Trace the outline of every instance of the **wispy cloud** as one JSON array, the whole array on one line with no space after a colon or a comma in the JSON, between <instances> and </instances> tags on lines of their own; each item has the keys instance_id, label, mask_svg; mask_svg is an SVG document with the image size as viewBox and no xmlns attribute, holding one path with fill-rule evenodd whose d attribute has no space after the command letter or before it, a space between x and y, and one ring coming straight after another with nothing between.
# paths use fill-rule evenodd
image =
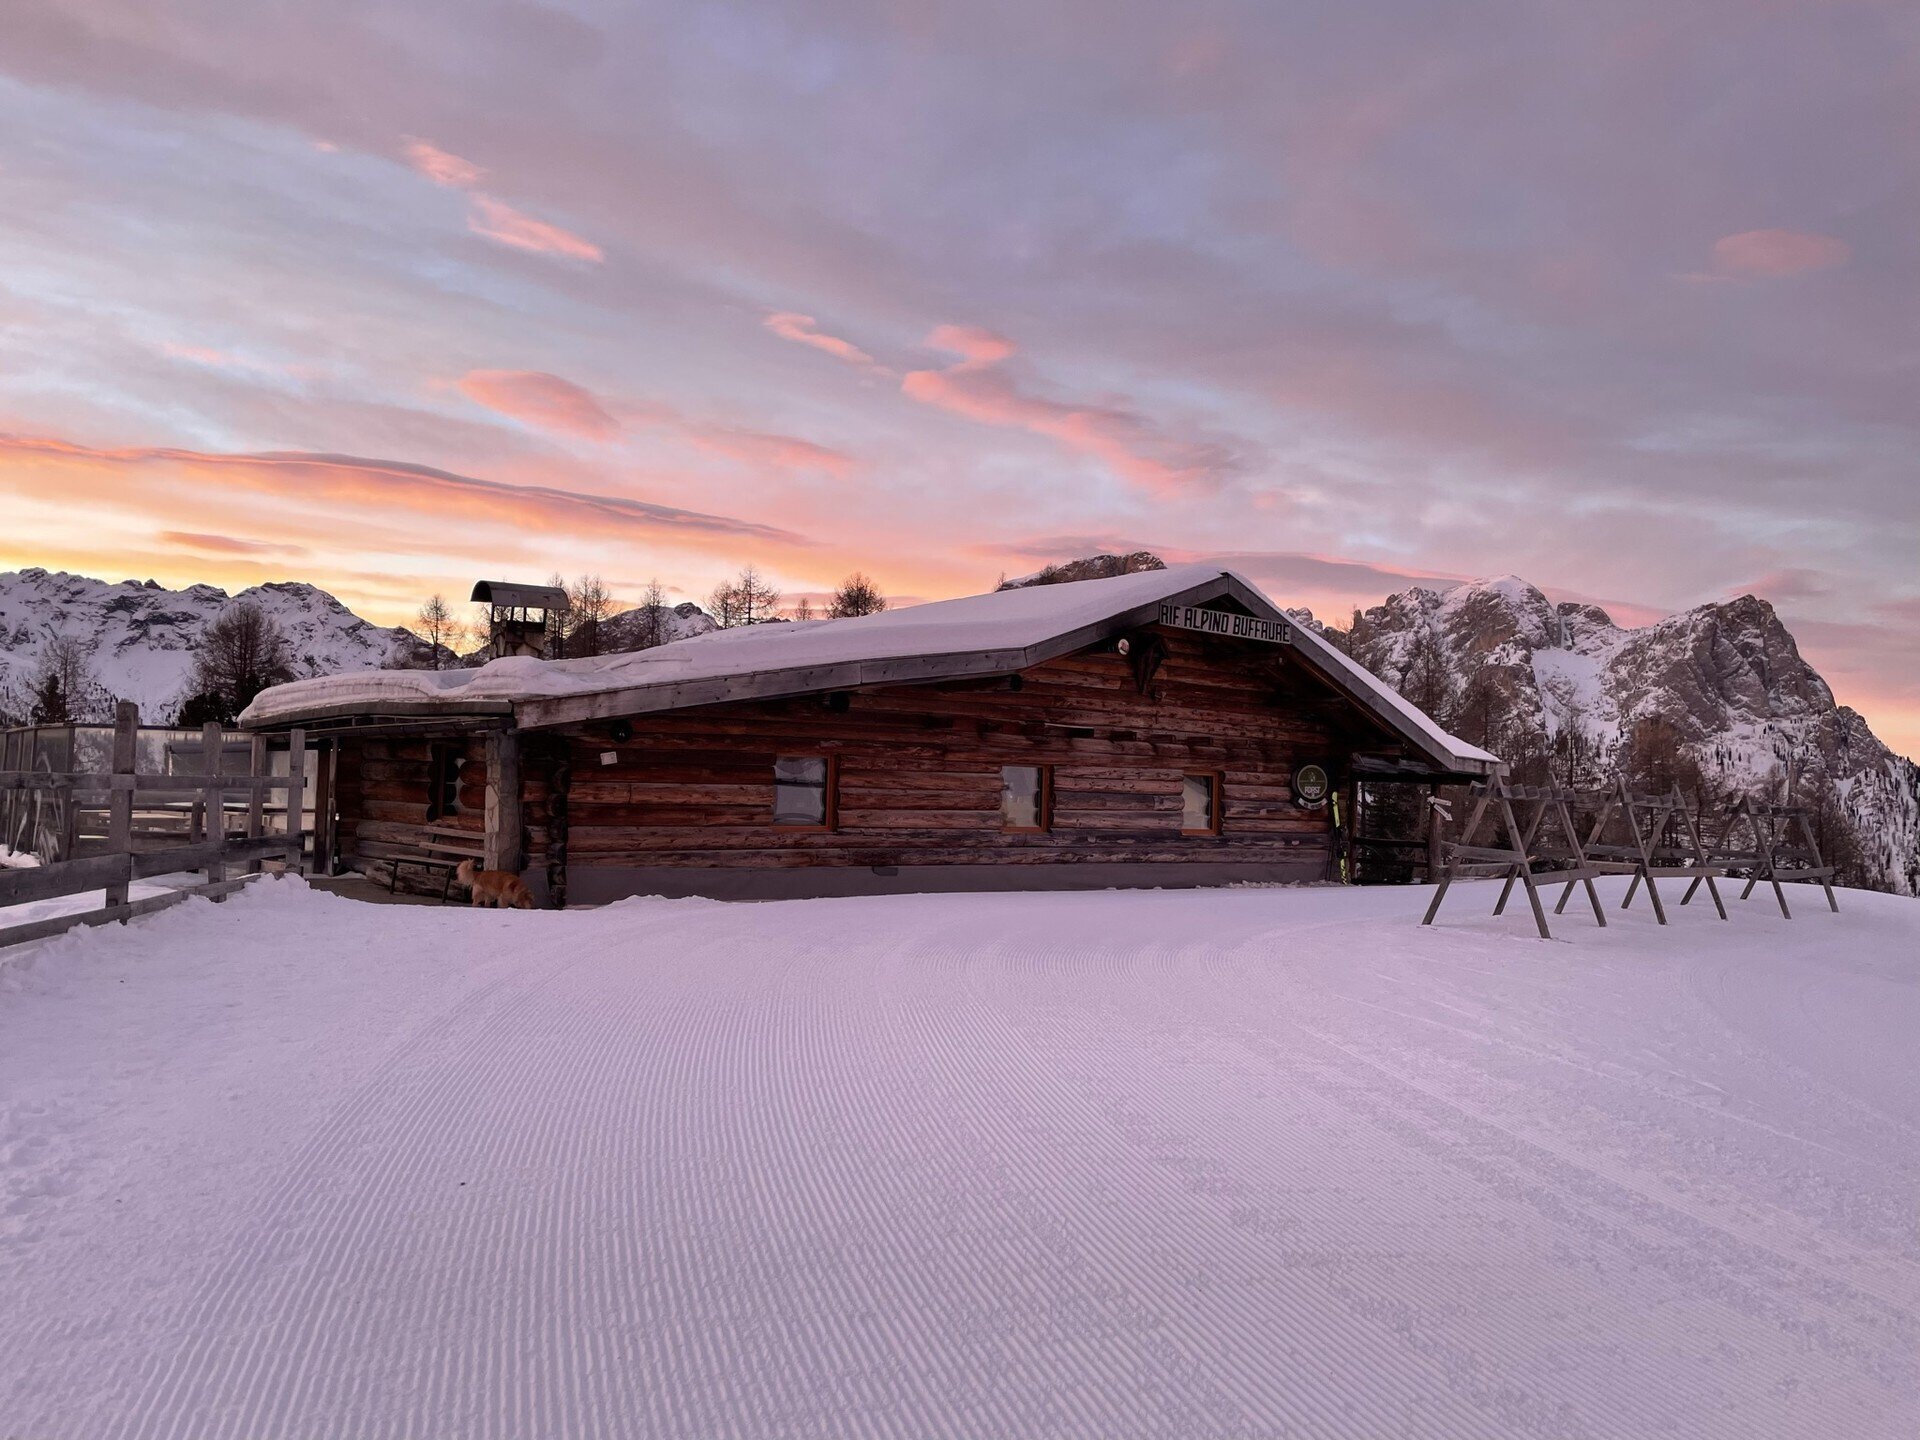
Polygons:
<instances>
[{"instance_id":1,"label":"wispy cloud","mask_svg":"<svg viewBox=\"0 0 1920 1440\"><path fill-rule=\"evenodd\" d=\"M849 364L866 367L875 363L870 355L851 342L819 330L814 317L793 312L775 312L767 315L763 323L768 330L783 339L819 350Z\"/></svg>"},{"instance_id":2,"label":"wispy cloud","mask_svg":"<svg viewBox=\"0 0 1920 1440\"><path fill-rule=\"evenodd\" d=\"M1732 234L1717 240L1713 248L1714 273L1737 277L1768 279L1785 278L1845 264L1852 255L1851 246L1839 237L1778 229L1763 229Z\"/></svg>"},{"instance_id":3,"label":"wispy cloud","mask_svg":"<svg viewBox=\"0 0 1920 1440\"><path fill-rule=\"evenodd\" d=\"M461 377L456 386L465 397L498 413L541 428L603 442L614 440L629 429L659 429L698 451L759 469L815 472L845 478L857 468L854 459L841 451L798 437L688 417L669 405L655 401L620 403L605 400L573 382L543 371L475 370Z\"/></svg>"},{"instance_id":4,"label":"wispy cloud","mask_svg":"<svg viewBox=\"0 0 1920 1440\"><path fill-rule=\"evenodd\" d=\"M469 191L468 227L472 232L512 248L598 264L605 258L600 246L561 227L529 215L494 196L474 189L487 172L472 162L417 137L408 137L403 151L407 162L416 172L441 186Z\"/></svg>"},{"instance_id":5,"label":"wispy cloud","mask_svg":"<svg viewBox=\"0 0 1920 1440\"><path fill-rule=\"evenodd\" d=\"M157 538L167 544L204 554L226 556L267 556L304 557L311 553L306 547L282 543L250 540L221 534L173 530L160 531Z\"/></svg>"},{"instance_id":6,"label":"wispy cloud","mask_svg":"<svg viewBox=\"0 0 1920 1440\"><path fill-rule=\"evenodd\" d=\"M1048 437L1069 451L1095 459L1121 478L1151 491L1172 493L1215 482L1235 468L1235 456L1222 444L1170 435L1131 409L1109 405L1074 404L1045 398L1022 391L1001 367L1017 351L1010 339L974 326L941 325L928 334L927 346L963 357L944 369L911 371L902 380L902 390L908 397L986 425L1013 428Z\"/></svg>"},{"instance_id":7,"label":"wispy cloud","mask_svg":"<svg viewBox=\"0 0 1920 1440\"><path fill-rule=\"evenodd\" d=\"M475 185L485 173L480 167L425 140L409 137L404 151L408 163L419 173L440 185L455 188L469 188Z\"/></svg>"},{"instance_id":8,"label":"wispy cloud","mask_svg":"<svg viewBox=\"0 0 1920 1440\"><path fill-rule=\"evenodd\" d=\"M604 254L598 245L558 226L528 215L489 195L476 192L471 198L468 225L474 233L516 249L594 263L603 262Z\"/></svg>"},{"instance_id":9,"label":"wispy cloud","mask_svg":"<svg viewBox=\"0 0 1920 1440\"><path fill-rule=\"evenodd\" d=\"M191 486L263 491L383 513L398 505L442 525L463 520L488 520L541 531L616 528L642 536L750 540L789 546L809 544L803 537L778 527L626 497L555 487L494 481L406 462L315 452L226 453L167 447L100 448L47 437L0 435L0 472L38 470L42 485L57 480L79 494L102 485L124 492L139 475L164 473ZM20 483L31 486L34 477L25 474Z\"/></svg>"},{"instance_id":10,"label":"wispy cloud","mask_svg":"<svg viewBox=\"0 0 1920 1440\"><path fill-rule=\"evenodd\" d=\"M457 384L460 392L478 404L505 415L540 426L603 442L619 435L621 425L588 390L548 372L516 370L477 370L466 373Z\"/></svg>"}]
</instances>

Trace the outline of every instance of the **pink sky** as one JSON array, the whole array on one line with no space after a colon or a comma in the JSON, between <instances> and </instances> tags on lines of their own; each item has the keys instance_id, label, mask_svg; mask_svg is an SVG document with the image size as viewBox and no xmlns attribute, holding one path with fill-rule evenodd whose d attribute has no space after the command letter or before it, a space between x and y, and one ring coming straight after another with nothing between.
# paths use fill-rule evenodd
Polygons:
<instances>
[{"instance_id":1,"label":"pink sky","mask_svg":"<svg viewBox=\"0 0 1920 1440\"><path fill-rule=\"evenodd\" d=\"M1837 691L1897 747L1920 752L1920 258L1913 11L1885 3L1539 6L1054 4L530 7L500 1L433 12L346 0L241 13L208 4L34 0L10 13L0 75L0 560L171 583L312 579L373 619L404 622L432 590L463 595L474 577L599 571L630 601L650 576L693 598L748 560L792 593L818 592L859 567L903 599L959 594L1098 546L1229 561L1284 601L1338 616L1408 584L1511 571L1634 620L1752 590L1774 601Z\"/></svg>"}]
</instances>

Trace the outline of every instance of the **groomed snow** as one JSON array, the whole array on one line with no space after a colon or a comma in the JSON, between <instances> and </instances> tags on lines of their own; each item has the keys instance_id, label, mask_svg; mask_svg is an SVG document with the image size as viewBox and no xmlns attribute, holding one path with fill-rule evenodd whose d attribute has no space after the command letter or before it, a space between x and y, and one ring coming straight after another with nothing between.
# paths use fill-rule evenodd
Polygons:
<instances>
[{"instance_id":1,"label":"groomed snow","mask_svg":"<svg viewBox=\"0 0 1920 1440\"><path fill-rule=\"evenodd\" d=\"M1488 887L1463 886L1433 931L1415 926L1425 891L1327 889L888 898L737 906L651 899L566 915L373 906L267 880L232 899L40 945L0 969L0 1435L61 1437L794 1436L1908 1437L1920 1430L1920 1083L1920 905L1857 892L1786 923L1756 898L1723 924L1691 906L1660 932L1642 906L1603 931L1570 914L1553 944L1531 938L1525 916L1490 919Z\"/></svg>"},{"instance_id":2,"label":"groomed snow","mask_svg":"<svg viewBox=\"0 0 1920 1440\"><path fill-rule=\"evenodd\" d=\"M1009 590L900 608L869 616L736 627L636 652L558 661L519 657L497 660L474 669L355 672L298 681L263 691L240 718L243 725L283 723L327 707L350 704L376 710L383 705L436 701L507 707L521 701L656 687L770 672L810 670L853 663L1026 649L1227 576L1259 595L1250 580L1216 566L1194 564L1107 578ZM1445 733L1429 717L1302 625L1295 641L1357 689L1370 692L1442 753L1472 761L1498 763L1495 756Z\"/></svg>"}]
</instances>

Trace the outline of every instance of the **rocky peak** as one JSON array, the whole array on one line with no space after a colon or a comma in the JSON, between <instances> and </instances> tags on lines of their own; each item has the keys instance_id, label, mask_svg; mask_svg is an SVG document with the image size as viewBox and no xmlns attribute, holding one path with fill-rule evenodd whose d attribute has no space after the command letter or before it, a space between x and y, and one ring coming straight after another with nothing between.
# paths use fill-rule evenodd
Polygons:
<instances>
[{"instance_id":1,"label":"rocky peak","mask_svg":"<svg viewBox=\"0 0 1920 1440\"><path fill-rule=\"evenodd\" d=\"M1346 639L1352 656L1468 738L1520 763L1581 784L1602 778L1630 755L1638 729L1651 720L1672 728L1713 785L1779 797L1789 781L1833 786L1864 837L1873 880L1908 894L1920 888L1920 770L1885 747L1857 715L1836 705L1830 688L1806 660L1771 604L1752 594L1700 606L1639 628L1619 627L1602 607L1574 602L1552 603L1536 586L1510 576L1464 584L1442 594L1420 587L1401 592L1359 615Z\"/></svg>"},{"instance_id":2,"label":"rocky peak","mask_svg":"<svg viewBox=\"0 0 1920 1440\"><path fill-rule=\"evenodd\" d=\"M1155 554L1144 550L1123 555L1101 554L1047 566L1031 575L1003 581L997 588L1001 590L1092 579L1100 579L1166 568L1165 562Z\"/></svg>"}]
</instances>

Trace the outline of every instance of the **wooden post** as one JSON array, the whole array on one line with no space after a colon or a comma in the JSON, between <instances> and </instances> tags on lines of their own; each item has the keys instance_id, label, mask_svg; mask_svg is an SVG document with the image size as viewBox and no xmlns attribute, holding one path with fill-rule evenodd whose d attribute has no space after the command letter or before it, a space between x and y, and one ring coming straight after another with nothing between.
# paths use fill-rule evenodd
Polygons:
<instances>
[{"instance_id":1,"label":"wooden post","mask_svg":"<svg viewBox=\"0 0 1920 1440\"><path fill-rule=\"evenodd\" d=\"M216 783L206 790L206 840L212 845L223 846L225 842L224 797ZM203 764L206 774L214 780L219 777L225 733L219 723L210 721L204 724L202 732ZM224 877L224 861L217 852L205 865L206 883L219 883Z\"/></svg>"},{"instance_id":2,"label":"wooden post","mask_svg":"<svg viewBox=\"0 0 1920 1440\"><path fill-rule=\"evenodd\" d=\"M289 733L289 746L287 800L288 866L292 873L299 874L304 851L304 839L302 826L305 795L306 734L304 728L294 728Z\"/></svg>"},{"instance_id":3,"label":"wooden post","mask_svg":"<svg viewBox=\"0 0 1920 1440\"><path fill-rule=\"evenodd\" d=\"M246 835L251 840L260 838L264 833L266 792L257 782L248 796L248 803ZM270 754L265 735L256 735L252 738L249 770L250 778L258 782L270 774ZM246 867L249 874L259 874L262 868L262 859L257 854L248 859Z\"/></svg>"},{"instance_id":4,"label":"wooden post","mask_svg":"<svg viewBox=\"0 0 1920 1440\"><path fill-rule=\"evenodd\" d=\"M516 732L497 730L488 733L486 739L486 766L484 868L518 874L524 866L521 771L519 738Z\"/></svg>"},{"instance_id":5,"label":"wooden post","mask_svg":"<svg viewBox=\"0 0 1920 1440\"><path fill-rule=\"evenodd\" d=\"M314 809L315 813L312 856L312 872L319 876L330 876L333 872L333 818L334 758L337 752L337 742L323 738L318 745L315 762L314 787Z\"/></svg>"},{"instance_id":6,"label":"wooden post","mask_svg":"<svg viewBox=\"0 0 1920 1440\"><path fill-rule=\"evenodd\" d=\"M1442 861L1442 839L1441 820L1438 805L1439 788L1437 784L1428 784L1426 847L1427 882L1431 884L1436 882L1440 874Z\"/></svg>"},{"instance_id":7,"label":"wooden post","mask_svg":"<svg viewBox=\"0 0 1920 1440\"><path fill-rule=\"evenodd\" d=\"M109 884L105 891L104 905L110 908L128 903L132 845L133 777L136 771L139 715L137 704L121 700L116 707L112 757L113 787L109 792L107 845L109 853L124 857L126 862L126 877Z\"/></svg>"},{"instance_id":8,"label":"wooden post","mask_svg":"<svg viewBox=\"0 0 1920 1440\"><path fill-rule=\"evenodd\" d=\"M570 751L566 737L560 736L549 740L553 748L549 753L548 781L548 820L547 869L550 909L565 910L567 901L568 834L569 829Z\"/></svg>"}]
</instances>

